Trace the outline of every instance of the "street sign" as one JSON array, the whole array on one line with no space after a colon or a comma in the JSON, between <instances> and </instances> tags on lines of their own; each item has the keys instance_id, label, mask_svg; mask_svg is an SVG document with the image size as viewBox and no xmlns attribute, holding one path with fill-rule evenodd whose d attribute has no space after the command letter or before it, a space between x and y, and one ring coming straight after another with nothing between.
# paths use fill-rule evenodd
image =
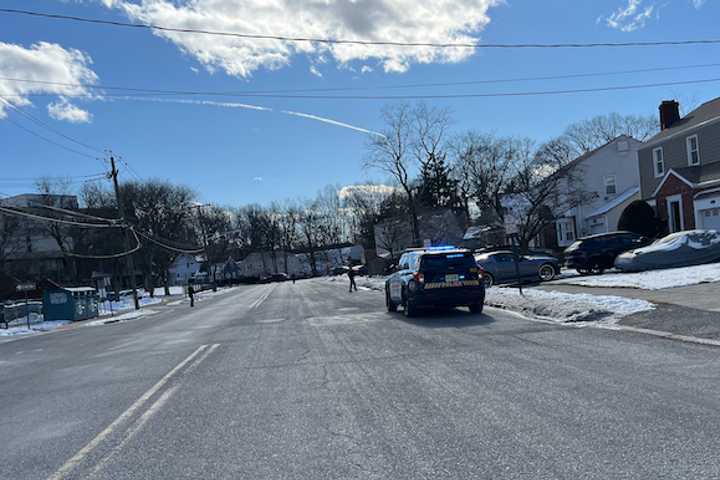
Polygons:
<instances>
[{"instance_id":1,"label":"street sign","mask_svg":"<svg viewBox=\"0 0 720 480\"><path fill-rule=\"evenodd\" d=\"M32 291L36 289L36 285L33 283L26 283L24 284L20 284L16 286L16 291L21 292L25 292Z\"/></svg>"}]
</instances>

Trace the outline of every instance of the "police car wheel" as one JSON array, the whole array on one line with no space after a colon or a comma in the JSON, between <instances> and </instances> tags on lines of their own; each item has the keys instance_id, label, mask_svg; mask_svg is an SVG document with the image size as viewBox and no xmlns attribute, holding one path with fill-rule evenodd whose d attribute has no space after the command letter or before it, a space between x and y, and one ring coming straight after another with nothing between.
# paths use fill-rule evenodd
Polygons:
<instances>
[{"instance_id":1,"label":"police car wheel","mask_svg":"<svg viewBox=\"0 0 720 480\"><path fill-rule=\"evenodd\" d=\"M483 303L477 303L475 304L469 305L469 309L472 314L481 314L483 310Z\"/></svg>"},{"instance_id":2,"label":"police car wheel","mask_svg":"<svg viewBox=\"0 0 720 480\"><path fill-rule=\"evenodd\" d=\"M386 303L387 311L393 313L397 311L397 305L393 302L392 301L390 295L388 291L386 291Z\"/></svg>"},{"instance_id":3,"label":"police car wheel","mask_svg":"<svg viewBox=\"0 0 720 480\"><path fill-rule=\"evenodd\" d=\"M417 309L411 301L407 300L406 301L404 308L404 315L409 318L410 317L415 317L417 313Z\"/></svg>"}]
</instances>

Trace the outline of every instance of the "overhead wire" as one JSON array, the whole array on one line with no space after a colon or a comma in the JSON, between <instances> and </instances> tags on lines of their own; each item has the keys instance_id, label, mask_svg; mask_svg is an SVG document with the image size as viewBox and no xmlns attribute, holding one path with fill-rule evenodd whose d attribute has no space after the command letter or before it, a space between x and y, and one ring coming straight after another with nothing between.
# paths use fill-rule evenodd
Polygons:
<instances>
[{"instance_id":1,"label":"overhead wire","mask_svg":"<svg viewBox=\"0 0 720 480\"><path fill-rule=\"evenodd\" d=\"M20 108L17 107L0 95L0 99L9 107L32 121L38 125L67 140L91 151L98 153L103 154L103 151L97 147L92 146L86 143L61 132L50 125Z\"/></svg>"},{"instance_id":2,"label":"overhead wire","mask_svg":"<svg viewBox=\"0 0 720 480\"><path fill-rule=\"evenodd\" d=\"M71 225L81 228L125 228L128 226L118 223L108 223L104 224L98 223L90 223L67 220L57 218L38 215L20 210L16 210L5 206L0 206L0 212L10 215L29 218L34 220L55 223Z\"/></svg>"},{"instance_id":3,"label":"overhead wire","mask_svg":"<svg viewBox=\"0 0 720 480\"><path fill-rule=\"evenodd\" d=\"M130 250L116 254L102 255L79 254L72 252L64 252L64 254L71 257L87 259L104 260L108 260L112 259L121 258L132 254L138 251L142 248L142 244L138 236L134 230L131 227L130 230L133 235L136 242L136 246Z\"/></svg>"},{"instance_id":4,"label":"overhead wire","mask_svg":"<svg viewBox=\"0 0 720 480\"><path fill-rule=\"evenodd\" d=\"M34 136L48 143L72 153L87 158L95 160L100 160L98 157L90 155L67 146L55 141L36 132L30 129L15 121L11 117L7 117L3 119L8 121L16 127L24 131L29 134Z\"/></svg>"},{"instance_id":5,"label":"overhead wire","mask_svg":"<svg viewBox=\"0 0 720 480\"><path fill-rule=\"evenodd\" d=\"M131 227L132 229L142 237L159 246L166 249L177 253L192 254L197 254L204 253L205 249L204 248L188 249L184 249L172 246L154 238L148 234L138 231Z\"/></svg>"},{"instance_id":6,"label":"overhead wire","mask_svg":"<svg viewBox=\"0 0 720 480\"><path fill-rule=\"evenodd\" d=\"M650 41L612 42L580 42L558 43L492 43L470 42L403 42L399 41L343 39L269 34L261 34L221 31L201 29L172 27L148 23L135 23L37 11L7 8L0 8L0 13L39 17L47 19L69 21L117 27L163 31L177 33L185 33L240 38L251 40L271 40L291 42L304 42L337 45L350 45L406 47L453 48L510 49L528 48L537 49L578 48L604 48L674 46L715 45L720 43L720 39L711 38L705 39L693 39Z\"/></svg>"},{"instance_id":7,"label":"overhead wire","mask_svg":"<svg viewBox=\"0 0 720 480\"><path fill-rule=\"evenodd\" d=\"M440 87L540 81L627 75L641 73L648 73L666 71L686 71L692 69L698 69L720 67L720 63L700 64L651 67L639 69L633 69L597 72L585 72L556 75L549 75L487 79L478 79L462 81L446 82L413 83L389 85L354 86L344 87L326 87L264 90L228 91L208 91L131 87L112 85L61 82L46 80L39 80L0 76L0 80L13 82L103 90L112 90L132 92L136 94L225 96L259 94L324 92L385 90ZM109 96L104 91L102 95Z\"/></svg>"}]
</instances>

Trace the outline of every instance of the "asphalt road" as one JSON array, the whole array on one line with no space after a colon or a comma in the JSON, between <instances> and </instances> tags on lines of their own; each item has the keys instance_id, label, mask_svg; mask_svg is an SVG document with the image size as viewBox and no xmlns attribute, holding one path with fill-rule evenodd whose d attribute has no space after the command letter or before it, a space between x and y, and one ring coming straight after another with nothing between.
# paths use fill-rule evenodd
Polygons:
<instances>
[{"instance_id":1,"label":"asphalt road","mask_svg":"<svg viewBox=\"0 0 720 480\"><path fill-rule=\"evenodd\" d=\"M186 304L167 308L167 312L127 323L78 329L0 343L0 479L84 478L113 479L369 479L508 478L557 479L720 478L720 350L631 333L587 328L572 328L533 322L493 309L478 317L462 311L427 315L411 321L385 311L380 293L367 291L348 294L342 283L304 282L242 287L201 303L192 311Z\"/></svg>"}]
</instances>

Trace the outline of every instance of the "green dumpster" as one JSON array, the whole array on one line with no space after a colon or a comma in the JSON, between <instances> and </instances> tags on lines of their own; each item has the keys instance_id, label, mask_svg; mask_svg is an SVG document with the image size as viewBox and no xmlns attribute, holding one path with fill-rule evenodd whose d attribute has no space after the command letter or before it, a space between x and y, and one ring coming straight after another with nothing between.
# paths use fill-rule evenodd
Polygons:
<instances>
[{"instance_id":1,"label":"green dumpster","mask_svg":"<svg viewBox=\"0 0 720 480\"><path fill-rule=\"evenodd\" d=\"M98 315L98 297L96 289L89 287L75 287L71 288L49 288L44 290L43 297L43 312L45 321L58 320L64 320L77 321L97 317Z\"/></svg>"}]
</instances>

